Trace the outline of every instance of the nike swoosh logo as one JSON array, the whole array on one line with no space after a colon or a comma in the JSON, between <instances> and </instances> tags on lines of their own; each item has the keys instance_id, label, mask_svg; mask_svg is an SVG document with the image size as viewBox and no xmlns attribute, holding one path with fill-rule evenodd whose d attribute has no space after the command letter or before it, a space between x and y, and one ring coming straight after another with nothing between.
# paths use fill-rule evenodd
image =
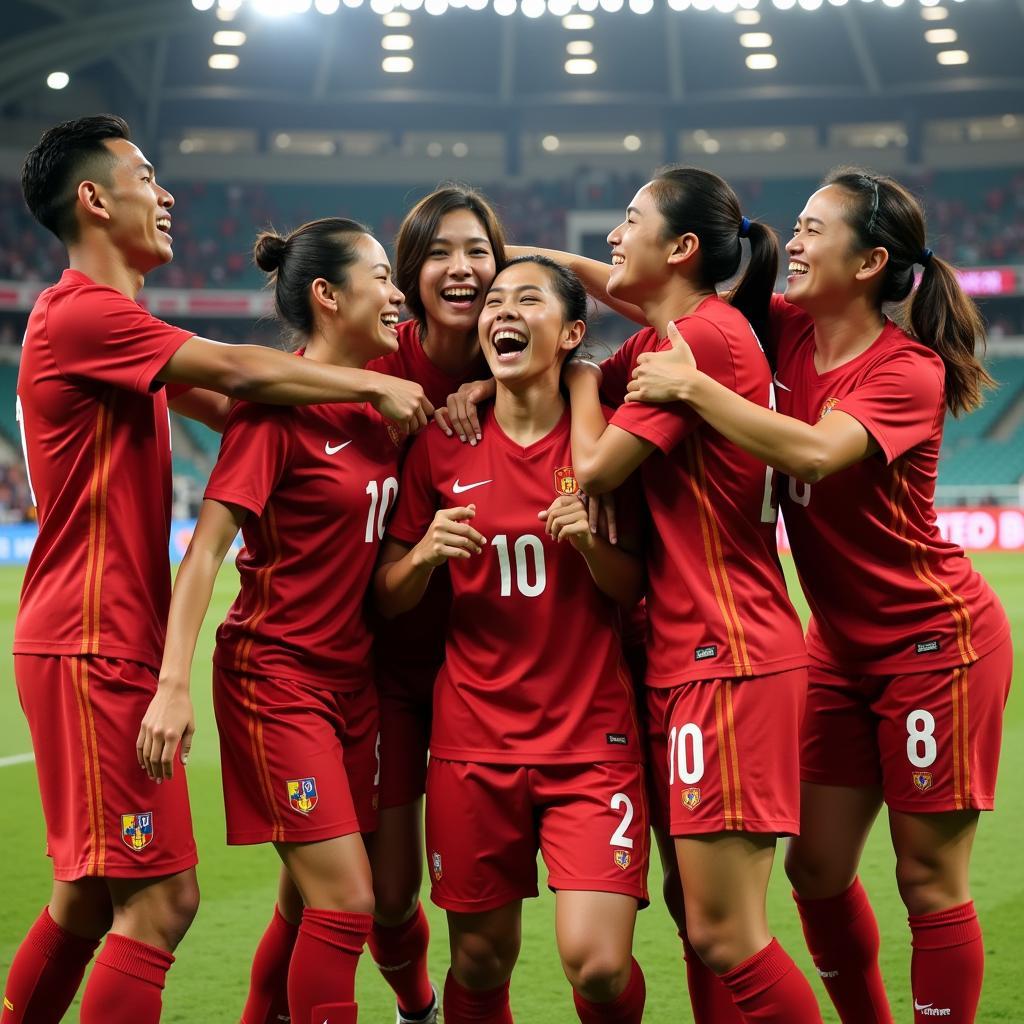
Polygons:
<instances>
[{"instance_id":1,"label":"nike swoosh logo","mask_svg":"<svg viewBox=\"0 0 1024 1024\"><path fill-rule=\"evenodd\" d=\"M456 494L460 494L473 489L494 482L490 479L464 485L463 486L457 478L453 485L453 492Z\"/></svg>"},{"instance_id":2,"label":"nike swoosh logo","mask_svg":"<svg viewBox=\"0 0 1024 1024\"><path fill-rule=\"evenodd\" d=\"M779 381L777 375L773 377L773 382L776 387L784 391L791 392L791 389L789 388L780 381Z\"/></svg>"},{"instance_id":3,"label":"nike swoosh logo","mask_svg":"<svg viewBox=\"0 0 1024 1024\"><path fill-rule=\"evenodd\" d=\"M933 1007L933 1003L925 1004L919 1004L915 998L914 1002L914 1006L915 1010L922 1010Z\"/></svg>"},{"instance_id":4,"label":"nike swoosh logo","mask_svg":"<svg viewBox=\"0 0 1024 1024\"><path fill-rule=\"evenodd\" d=\"M337 445L333 445L329 442L325 443L325 447L324 449L326 454L331 455L335 454L352 443L351 440Z\"/></svg>"}]
</instances>

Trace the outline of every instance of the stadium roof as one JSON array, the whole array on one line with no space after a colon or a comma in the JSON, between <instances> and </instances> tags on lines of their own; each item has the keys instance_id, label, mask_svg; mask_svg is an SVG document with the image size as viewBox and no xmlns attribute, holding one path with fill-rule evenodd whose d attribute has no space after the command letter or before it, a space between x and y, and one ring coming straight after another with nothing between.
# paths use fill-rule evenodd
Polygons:
<instances>
[{"instance_id":1,"label":"stadium roof","mask_svg":"<svg viewBox=\"0 0 1024 1024\"><path fill-rule=\"evenodd\" d=\"M857 0L837 6L843 0L759 0L757 24L738 24L736 0L695 0L724 10L673 9L663 0L632 0L563 0L548 0L548 11L534 18L523 12L541 0L520 0L519 10L503 18L492 6L472 11L482 0L457 0L439 17L443 0L404 0L409 25L388 28L382 16L394 0L348 1L332 14L332 0L223 0L5 0L5 40L0 47L0 111L6 120L51 120L106 108L127 114L151 142L194 126L318 129L600 130L685 129L712 121L719 126L795 123L826 125L858 119L914 119L1024 111L1024 0L944 0L927 8L917 0ZM572 75L566 69L568 42L597 65L592 74ZM592 27L572 31L550 9L578 14L591 7ZM387 74L381 62L387 56L413 57L411 71ZM70 87L58 93L46 87L47 76L56 71L70 74ZM412 49L383 51L384 35L410 36ZM242 45L213 45L215 31L244 32ZM752 71L745 59L754 54L775 56L776 67ZM219 70L208 65L215 52L238 57L237 68ZM964 64L940 64L938 54L946 50L966 51ZM309 8L277 18L264 12L276 4ZM772 37L752 47L741 45L741 36L754 31ZM937 28L950 43L928 42L924 33ZM925 20L924 12L946 11L941 20Z\"/></svg>"}]
</instances>

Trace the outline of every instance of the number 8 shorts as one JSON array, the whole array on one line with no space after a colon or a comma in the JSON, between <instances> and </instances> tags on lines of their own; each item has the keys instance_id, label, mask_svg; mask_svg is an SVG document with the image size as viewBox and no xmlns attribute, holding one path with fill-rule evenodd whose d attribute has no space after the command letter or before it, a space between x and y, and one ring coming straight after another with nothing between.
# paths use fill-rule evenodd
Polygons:
<instances>
[{"instance_id":1,"label":"number 8 shorts","mask_svg":"<svg viewBox=\"0 0 1024 1024\"><path fill-rule=\"evenodd\" d=\"M911 813L993 809L1004 710L1012 673L1012 648L1009 639L971 665L889 676L843 674L818 665L812 666L802 746L801 776L806 782L843 786L882 786L887 805L894 810Z\"/></svg>"}]
</instances>

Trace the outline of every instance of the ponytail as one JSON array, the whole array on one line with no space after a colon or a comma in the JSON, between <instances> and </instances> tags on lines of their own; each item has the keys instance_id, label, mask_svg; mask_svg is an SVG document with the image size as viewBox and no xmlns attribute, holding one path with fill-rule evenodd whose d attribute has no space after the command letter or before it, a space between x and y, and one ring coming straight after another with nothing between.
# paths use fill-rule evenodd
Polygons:
<instances>
[{"instance_id":1,"label":"ponytail","mask_svg":"<svg viewBox=\"0 0 1024 1024\"><path fill-rule=\"evenodd\" d=\"M749 221L748 231L750 250L750 260L741 278L729 295L729 302L744 315L753 328L765 351L770 348L770 304L778 271L779 247L777 238L773 230L761 222Z\"/></svg>"}]
</instances>

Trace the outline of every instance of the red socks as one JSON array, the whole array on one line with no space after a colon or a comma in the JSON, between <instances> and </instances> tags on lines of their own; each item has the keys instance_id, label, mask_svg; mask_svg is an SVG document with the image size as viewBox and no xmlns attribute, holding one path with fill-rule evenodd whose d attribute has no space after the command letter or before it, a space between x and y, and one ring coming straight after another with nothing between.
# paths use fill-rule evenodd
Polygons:
<instances>
[{"instance_id":1,"label":"red socks","mask_svg":"<svg viewBox=\"0 0 1024 1024\"><path fill-rule=\"evenodd\" d=\"M689 995L695 1024L742 1024L743 1018L736 1007L731 994L722 981L700 958L684 933L679 933L683 944Z\"/></svg>"},{"instance_id":2,"label":"red socks","mask_svg":"<svg viewBox=\"0 0 1024 1024\"><path fill-rule=\"evenodd\" d=\"M926 1022L944 1016L961 1024L974 1022L981 991L984 968L984 951L981 931L973 902L968 903L936 913L909 917L912 936L911 980L916 1022Z\"/></svg>"},{"instance_id":3,"label":"red socks","mask_svg":"<svg viewBox=\"0 0 1024 1024\"><path fill-rule=\"evenodd\" d=\"M275 905L274 914L254 954L250 979L250 986L242 1017L242 1024L285 1024L289 1018L287 984L290 961L299 929L286 920Z\"/></svg>"},{"instance_id":4,"label":"red socks","mask_svg":"<svg viewBox=\"0 0 1024 1024\"><path fill-rule=\"evenodd\" d=\"M325 1020L332 1024L355 1021L354 987L356 967L372 923L372 915L305 908L291 957L287 985L291 1024L314 1024L321 1024Z\"/></svg>"},{"instance_id":5,"label":"red socks","mask_svg":"<svg viewBox=\"0 0 1024 1024\"><path fill-rule=\"evenodd\" d=\"M418 904L415 912L410 919L396 927L387 927L374 923L368 939L369 950L384 979L395 993L399 1008L405 1016L413 1016L429 1008L433 1000L433 993L427 969L427 956L430 932L428 923L422 904Z\"/></svg>"},{"instance_id":6,"label":"red socks","mask_svg":"<svg viewBox=\"0 0 1024 1024\"><path fill-rule=\"evenodd\" d=\"M771 1022L775 1024L821 1024L822 1019L816 1000L806 979L775 938L770 944L758 953L721 976L745 1022Z\"/></svg>"},{"instance_id":7,"label":"red socks","mask_svg":"<svg viewBox=\"0 0 1024 1024\"><path fill-rule=\"evenodd\" d=\"M575 991L573 993L576 1011L580 1021L584 1024L605 1024L610 1021L616 1024L640 1024L645 1006L646 992L644 974L634 958L630 978L624 990L611 1001L602 1003L591 1002Z\"/></svg>"},{"instance_id":8,"label":"red socks","mask_svg":"<svg viewBox=\"0 0 1024 1024\"><path fill-rule=\"evenodd\" d=\"M443 1013L445 1024L514 1024L509 1003L509 982L497 988L483 991L472 991L461 986L449 970L445 981L443 1001Z\"/></svg>"},{"instance_id":9,"label":"red socks","mask_svg":"<svg viewBox=\"0 0 1024 1024\"><path fill-rule=\"evenodd\" d=\"M58 1024L72 1001L81 982L85 969L98 945L98 941L77 936L64 930L51 917L48 908L44 908L19 947L12 962L3 996L3 1008L0 1012L0 1024L12 1024L16 1021L31 1021L37 1024Z\"/></svg>"},{"instance_id":10,"label":"red socks","mask_svg":"<svg viewBox=\"0 0 1024 1024\"><path fill-rule=\"evenodd\" d=\"M844 1024L892 1024L893 1020L878 962L879 931L868 897L859 880L855 880L846 891L832 898L805 900L794 894L808 948L830 998Z\"/></svg>"},{"instance_id":11,"label":"red socks","mask_svg":"<svg viewBox=\"0 0 1024 1024\"><path fill-rule=\"evenodd\" d=\"M80 1016L80 1024L158 1024L161 1015L162 995L167 971L174 962L173 955L161 949L116 933L108 933L85 989Z\"/></svg>"}]
</instances>

